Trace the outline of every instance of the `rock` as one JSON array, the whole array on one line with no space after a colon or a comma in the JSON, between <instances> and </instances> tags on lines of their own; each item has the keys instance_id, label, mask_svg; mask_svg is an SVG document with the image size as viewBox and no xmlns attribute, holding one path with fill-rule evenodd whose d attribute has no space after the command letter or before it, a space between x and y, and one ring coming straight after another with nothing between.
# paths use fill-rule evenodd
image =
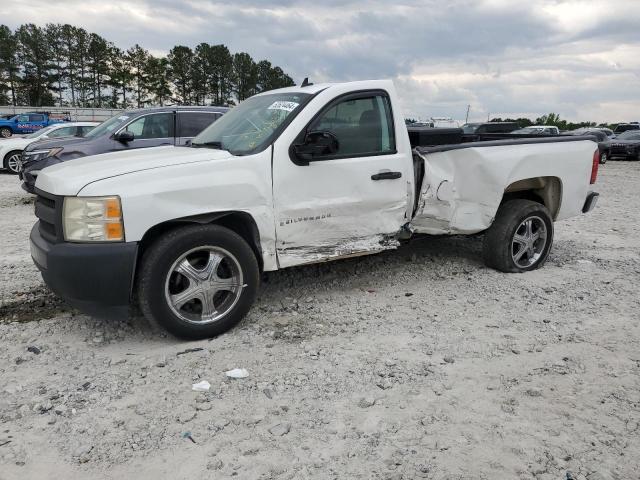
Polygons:
<instances>
[{"instance_id":1,"label":"rock","mask_svg":"<svg viewBox=\"0 0 640 480\"><path fill-rule=\"evenodd\" d=\"M271 390L268 388L263 389L263 391L264 395L269 399L271 399L273 398L273 394Z\"/></svg>"},{"instance_id":2,"label":"rock","mask_svg":"<svg viewBox=\"0 0 640 480\"><path fill-rule=\"evenodd\" d=\"M42 414L47 412L53 408L53 403L52 405L51 401L48 401L44 403L39 403L34 406L34 411L35 411Z\"/></svg>"},{"instance_id":3,"label":"rock","mask_svg":"<svg viewBox=\"0 0 640 480\"><path fill-rule=\"evenodd\" d=\"M41 351L38 347L34 346L28 346L27 349L27 351L32 353L36 355L38 355L42 352Z\"/></svg>"},{"instance_id":4,"label":"rock","mask_svg":"<svg viewBox=\"0 0 640 480\"><path fill-rule=\"evenodd\" d=\"M90 454L93 449L93 445L85 444L80 446L74 451L73 456L76 457L79 463L87 463L90 459Z\"/></svg>"},{"instance_id":5,"label":"rock","mask_svg":"<svg viewBox=\"0 0 640 480\"><path fill-rule=\"evenodd\" d=\"M455 359L451 356L444 356L443 359L445 363L453 364L455 361Z\"/></svg>"},{"instance_id":6,"label":"rock","mask_svg":"<svg viewBox=\"0 0 640 480\"><path fill-rule=\"evenodd\" d=\"M177 418L180 423L186 423L194 419L197 413L195 409L189 409L180 413Z\"/></svg>"},{"instance_id":7,"label":"rock","mask_svg":"<svg viewBox=\"0 0 640 480\"><path fill-rule=\"evenodd\" d=\"M541 397L542 395L542 394L541 390L532 388L530 389L528 389L525 391L526 395L533 397Z\"/></svg>"},{"instance_id":8,"label":"rock","mask_svg":"<svg viewBox=\"0 0 640 480\"><path fill-rule=\"evenodd\" d=\"M289 433L291 426L289 423L280 423L273 426L268 430L272 435L277 436L283 436Z\"/></svg>"},{"instance_id":9,"label":"rock","mask_svg":"<svg viewBox=\"0 0 640 480\"><path fill-rule=\"evenodd\" d=\"M206 411L211 410L212 406L210 402L202 402L196 404L196 410L201 411Z\"/></svg>"},{"instance_id":10,"label":"rock","mask_svg":"<svg viewBox=\"0 0 640 480\"><path fill-rule=\"evenodd\" d=\"M54 408L54 412L58 415L63 415L67 413L68 407L65 405L61 405L63 404L55 406Z\"/></svg>"},{"instance_id":11,"label":"rock","mask_svg":"<svg viewBox=\"0 0 640 480\"><path fill-rule=\"evenodd\" d=\"M218 459L217 460L213 460L208 462L206 468L209 470L219 470L223 468L224 464L222 460Z\"/></svg>"},{"instance_id":12,"label":"rock","mask_svg":"<svg viewBox=\"0 0 640 480\"><path fill-rule=\"evenodd\" d=\"M361 408L368 408L376 404L376 399L373 397L368 396L370 397L362 397L358 402L358 406Z\"/></svg>"}]
</instances>

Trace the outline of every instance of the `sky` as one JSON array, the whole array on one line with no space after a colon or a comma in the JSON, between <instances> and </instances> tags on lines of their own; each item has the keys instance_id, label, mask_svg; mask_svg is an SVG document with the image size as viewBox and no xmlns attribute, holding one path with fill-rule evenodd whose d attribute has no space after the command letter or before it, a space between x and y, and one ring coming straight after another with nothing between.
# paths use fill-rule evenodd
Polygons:
<instances>
[{"instance_id":1,"label":"sky","mask_svg":"<svg viewBox=\"0 0 640 480\"><path fill-rule=\"evenodd\" d=\"M305 76L316 82L391 78L395 82L406 117L425 119L435 115L463 119L470 104L469 121L498 117L536 117L552 111L567 120L607 122L640 121L640 0L336 0L236 0L230 3L211 0L31 0L26 4L22 2L1 2L0 22L14 28L24 23L69 23L99 34L125 49L137 43L157 54L166 54L176 43L193 47L201 42L226 44L232 52L247 51L257 60L265 58L284 69L299 83Z\"/></svg>"}]
</instances>

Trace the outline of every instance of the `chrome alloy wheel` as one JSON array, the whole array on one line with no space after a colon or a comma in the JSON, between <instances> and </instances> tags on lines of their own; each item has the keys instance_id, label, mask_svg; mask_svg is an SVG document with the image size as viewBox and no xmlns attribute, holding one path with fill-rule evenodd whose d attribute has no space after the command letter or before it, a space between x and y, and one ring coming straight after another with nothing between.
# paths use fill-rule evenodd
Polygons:
<instances>
[{"instance_id":1,"label":"chrome alloy wheel","mask_svg":"<svg viewBox=\"0 0 640 480\"><path fill-rule=\"evenodd\" d=\"M165 283L165 298L172 311L184 321L197 324L206 324L214 322L222 318L229 313L239 300L244 286L242 270L238 261L230 252L219 247L209 246L201 246L188 251L177 259L170 268Z\"/></svg>"},{"instance_id":2,"label":"chrome alloy wheel","mask_svg":"<svg viewBox=\"0 0 640 480\"><path fill-rule=\"evenodd\" d=\"M539 261L545 251L548 236L547 231L547 227L543 219L537 216L531 216L524 220L515 231L512 241L511 251L513 260L516 265L521 268L526 268L530 267Z\"/></svg>"},{"instance_id":3,"label":"chrome alloy wheel","mask_svg":"<svg viewBox=\"0 0 640 480\"><path fill-rule=\"evenodd\" d=\"M21 162L21 153L13 153L8 157L6 165L8 169L9 170L13 173L15 174L19 173L22 167Z\"/></svg>"}]
</instances>

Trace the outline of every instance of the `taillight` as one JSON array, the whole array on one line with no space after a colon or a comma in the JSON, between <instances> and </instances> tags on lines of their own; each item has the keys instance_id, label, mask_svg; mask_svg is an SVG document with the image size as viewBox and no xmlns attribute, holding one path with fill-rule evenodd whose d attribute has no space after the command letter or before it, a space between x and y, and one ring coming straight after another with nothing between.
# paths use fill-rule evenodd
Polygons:
<instances>
[{"instance_id":1,"label":"taillight","mask_svg":"<svg viewBox=\"0 0 640 480\"><path fill-rule=\"evenodd\" d=\"M600 160L600 154L599 149L596 149L593 155L592 169L591 172L590 184L594 184L596 182Z\"/></svg>"}]
</instances>

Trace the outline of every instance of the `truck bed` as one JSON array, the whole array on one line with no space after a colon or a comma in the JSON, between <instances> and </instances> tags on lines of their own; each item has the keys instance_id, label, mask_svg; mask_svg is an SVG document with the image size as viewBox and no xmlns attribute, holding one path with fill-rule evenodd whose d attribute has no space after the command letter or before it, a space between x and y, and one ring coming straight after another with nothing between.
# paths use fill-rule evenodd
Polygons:
<instances>
[{"instance_id":1,"label":"truck bed","mask_svg":"<svg viewBox=\"0 0 640 480\"><path fill-rule=\"evenodd\" d=\"M414 147L413 154L415 182L414 213L412 225L418 233L439 234L468 234L481 232L490 226L504 195L522 188L535 189L541 198L557 199L557 208L550 208L553 218L557 220L579 214L586 198L591 171L591 162L584 162L585 158L591 158L598 147L593 136L554 136L529 138L514 138Z\"/></svg>"}]
</instances>

